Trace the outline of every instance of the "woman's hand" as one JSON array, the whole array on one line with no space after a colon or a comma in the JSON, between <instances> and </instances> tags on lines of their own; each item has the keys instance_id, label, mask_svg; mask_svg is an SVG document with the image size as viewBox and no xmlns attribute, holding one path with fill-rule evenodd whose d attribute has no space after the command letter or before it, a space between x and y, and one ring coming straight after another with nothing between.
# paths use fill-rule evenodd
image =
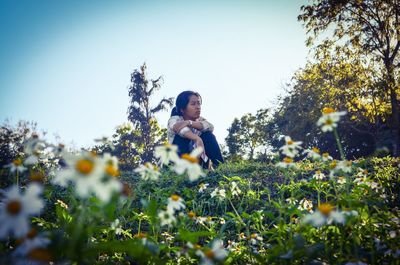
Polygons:
<instances>
[{"instance_id":1,"label":"woman's hand","mask_svg":"<svg viewBox=\"0 0 400 265\"><path fill-rule=\"evenodd\" d=\"M189 120L184 120L186 121L180 121L175 123L173 127L173 129L175 133L179 133L180 130L185 127L189 127Z\"/></svg>"}]
</instances>

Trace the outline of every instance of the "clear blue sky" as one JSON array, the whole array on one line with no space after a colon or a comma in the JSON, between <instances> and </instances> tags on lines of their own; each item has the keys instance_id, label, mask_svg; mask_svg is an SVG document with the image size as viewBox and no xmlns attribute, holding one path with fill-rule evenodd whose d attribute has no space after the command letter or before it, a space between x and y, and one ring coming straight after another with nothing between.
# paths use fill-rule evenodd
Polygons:
<instances>
[{"instance_id":1,"label":"clear blue sky","mask_svg":"<svg viewBox=\"0 0 400 265\"><path fill-rule=\"evenodd\" d=\"M148 63L148 76L155 78L163 74L164 84L154 99L154 103L162 97L176 97L180 91L189 89L198 91L203 97L203 115L214 124L216 137L222 142L233 119L265 107L271 107L277 96L282 93L283 84L289 80L296 69L305 65L308 50L305 46L306 33L297 19L303 0L261 1L250 0L236 1L146 1L44 0L1 0L0 5L0 122L10 118L14 124L20 119L36 121L39 128L48 131L50 139L52 134L57 133L66 144L73 142L79 147L93 144L93 139L103 136L111 136L116 126L126 121L129 100L127 88L130 84L130 73L144 62ZM156 117L165 128L169 113L165 112Z\"/></svg>"}]
</instances>

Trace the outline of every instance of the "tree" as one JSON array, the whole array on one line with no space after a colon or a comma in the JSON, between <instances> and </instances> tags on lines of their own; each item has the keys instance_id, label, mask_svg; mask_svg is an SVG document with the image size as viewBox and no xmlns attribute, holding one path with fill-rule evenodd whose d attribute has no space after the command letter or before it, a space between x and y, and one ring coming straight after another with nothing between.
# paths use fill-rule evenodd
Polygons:
<instances>
[{"instance_id":1,"label":"tree","mask_svg":"<svg viewBox=\"0 0 400 265\"><path fill-rule=\"evenodd\" d=\"M160 89L162 81L162 75L155 80L147 78L146 70L147 68L145 62L138 71L137 68L131 75L131 84L129 88L130 104L128 108L128 120L132 122L133 128L130 141L133 141L134 146L140 158L140 163L147 162L152 162L154 158L153 154L155 146L163 144L166 140L166 129L161 129L155 117L155 114L161 111L165 110L173 105L173 98L164 98L152 109L150 100L155 91Z\"/></svg>"},{"instance_id":2,"label":"tree","mask_svg":"<svg viewBox=\"0 0 400 265\"><path fill-rule=\"evenodd\" d=\"M400 119L399 104L400 82L399 78L400 58L399 52L400 44L400 0L314 0L311 4L300 7L302 13L298 16L298 20L303 22L307 30L311 35L307 41L307 45L313 45L317 37L331 29L332 34L326 38L332 43L345 42L344 45L353 47L357 51L359 56L362 56L380 63L380 66L376 68L376 72L382 80L382 84L381 89L389 95L389 99L391 110L391 117L390 122L392 130L393 139L392 144L393 154L399 157L400 147Z\"/></svg>"},{"instance_id":3,"label":"tree","mask_svg":"<svg viewBox=\"0 0 400 265\"><path fill-rule=\"evenodd\" d=\"M249 113L243 116L239 119L235 118L231 125L228 129L228 135L225 139L225 141L229 151L229 158L236 159L240 157L247 156L251 160L253 160L255 156L255 152L258 147L266 146L268 137L265 127L267 123L269 118L268 114L269 110L267 109L261 109L257 111L256 116Z\"/></svg>"},{"instance_id":4,"label":"tree","mask_svg":"<svg viewBox=\"0 0 400 265\"><path fill-rule=\"evenodd\" d=\"M342 48L332 51L321 45L316 51L317 62L308 62L306 66L295 73L289 88L289 93L281 101L268 128L272 136L271 145L277 148L282 144L278 141L280 135L289 135L297 140L303 141L305 146L310 147L316 146L334 156L339 157L333 135L324 133L315 125L321 114L322 107L332 107L339 111L345 110L348 114L341 120L339 129L346 155L351 158L369 155L374 152L376 147L388 144L386 135L387 129L387 119L390 114L390 103L387 103L387 95L379 87L379 83L374 74L374 64L367 65L357 55L347 48Z\"/></svg>"}]
</instances>

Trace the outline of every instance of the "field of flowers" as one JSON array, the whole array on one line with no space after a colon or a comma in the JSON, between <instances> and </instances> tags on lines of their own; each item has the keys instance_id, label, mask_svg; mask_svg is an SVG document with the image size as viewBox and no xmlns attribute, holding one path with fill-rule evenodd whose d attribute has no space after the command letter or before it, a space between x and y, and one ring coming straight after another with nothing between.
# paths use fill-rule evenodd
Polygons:
<instances>
[{"instance_id":1,"label":"field of flowers","mask_svg":"<svg viewBox=\"0 0 400 265\"><path fill-rule=\"evenodd\" d=\"M25 144L24 155L2 170L2 186L0 210L0 264L234 264L399 264L400 250L399 194L400 190L400 159L391 157L373 157L351 161L344 158L336 160L316 147L305 148L287 135L279 153L270 163L240 162L222 164L214 171L203 171L197 162L201 149L178 158L175 145L158 146L155 153L160 162L156 165L146 163L132 172L119 172L118 159L106 153L101 155L90 152L69 153L63 146L53 146L34 136ZM336 129L342 114L326 107L318 124L323 132L335 134L339 150L342 150Z\"/></svg>"}]
</instances>

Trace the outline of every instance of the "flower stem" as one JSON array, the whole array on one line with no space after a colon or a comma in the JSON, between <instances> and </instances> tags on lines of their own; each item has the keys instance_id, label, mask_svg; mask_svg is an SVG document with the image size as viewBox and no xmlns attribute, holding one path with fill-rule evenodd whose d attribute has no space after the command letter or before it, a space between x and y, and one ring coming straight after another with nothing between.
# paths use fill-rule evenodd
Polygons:
<instances>
[{"instance_id":1,"label":"flower stem","mask_svg":"<svg viewBox=\"0 0 400 265\"><path fill-rule=\"evenodd\" d=\"M341 160L345 160L345 158L343 150L339 137L338 133L335 127L333 130L335 138L337 143L341 158Z\"/></svg>"}]
</instances>

